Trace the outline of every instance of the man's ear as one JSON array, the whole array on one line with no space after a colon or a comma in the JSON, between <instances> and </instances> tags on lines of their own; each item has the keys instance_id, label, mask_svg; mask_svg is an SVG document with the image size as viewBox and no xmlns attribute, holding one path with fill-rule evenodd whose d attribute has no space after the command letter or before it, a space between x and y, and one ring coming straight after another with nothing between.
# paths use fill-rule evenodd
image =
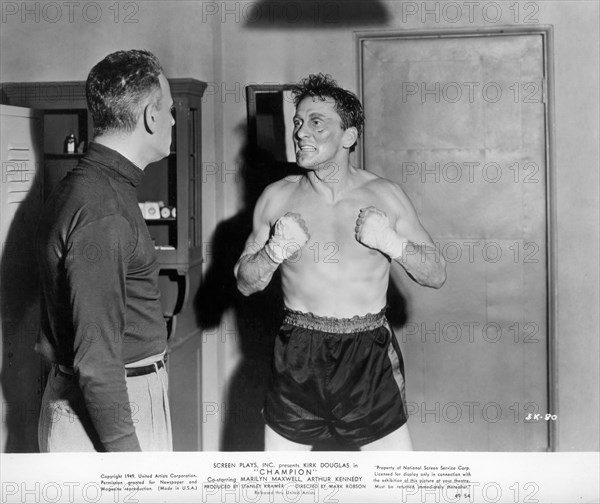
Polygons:
<instances>
[{"instance_id":1,"label":"man's ear","mask_svg":"<svg viewBox=\"0 0 600 504\"><path fill-rule=\"evenodd\" d=\"M153 134L156 130L156 109L153 103L149 103L145 106L143 115L144 119L144 124L146 129L148 133Z\"/></svg>"},{"instance_id":2,"label":"man's ear","mask_svg":"<svg viewBox=\"0 0 600 504\"><path fill-rule=\"evenodd\" d=\"M356 127L349 127L344 131L343 140L343 144L344 148L350 149L357 141L358 137L358 131Z\"/></svg>"}]
</instances>

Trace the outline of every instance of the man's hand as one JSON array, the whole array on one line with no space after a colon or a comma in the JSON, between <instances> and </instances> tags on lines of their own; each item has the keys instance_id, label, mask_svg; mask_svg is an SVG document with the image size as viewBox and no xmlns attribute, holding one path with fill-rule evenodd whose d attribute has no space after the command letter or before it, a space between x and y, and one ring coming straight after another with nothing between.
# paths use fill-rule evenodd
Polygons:
<instances>
[{"instance_id":1,"label":"man's hand","mask_svg":"<svg viewBox=\"0 0 600 504\"><path fill-rule=\"evenodd\" d=\"M393 259L402 256L404 247L406 246L407 240L402 240L390 225L389 220L386 213L372 206L360 210L355 229L355 237L359 242L367 247L378 250Z\"/></svg>"},{"instance_id":2,"label":"man's hand","mask_svg":"<svg viewBox=\"0 0 600 504\"><path fill-rule=\"evenodd\" d=\"M295 255L307 242L310 238L306 224L299 214L289 212L276 221L273 234L268 242L265 246L265 251L272 261L279 264Z\"/></svg>"}]
</instances>

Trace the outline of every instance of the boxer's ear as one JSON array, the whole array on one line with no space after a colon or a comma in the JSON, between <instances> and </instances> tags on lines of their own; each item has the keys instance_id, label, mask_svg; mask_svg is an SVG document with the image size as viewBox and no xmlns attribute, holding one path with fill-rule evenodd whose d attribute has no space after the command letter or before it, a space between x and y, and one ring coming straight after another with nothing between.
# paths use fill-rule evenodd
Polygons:
<instances>
[{"instance_id":1,"label":"boxer's ear","mask_svg":"<svg viewBox=\"0 0 600 504\"><path fill-rule=\"evenodd\" d=\"M358 131L356 127L349 127L344 131L343 138L343 147L349 149L357 142L358 136Z\"/></svg>"}]
</instances>

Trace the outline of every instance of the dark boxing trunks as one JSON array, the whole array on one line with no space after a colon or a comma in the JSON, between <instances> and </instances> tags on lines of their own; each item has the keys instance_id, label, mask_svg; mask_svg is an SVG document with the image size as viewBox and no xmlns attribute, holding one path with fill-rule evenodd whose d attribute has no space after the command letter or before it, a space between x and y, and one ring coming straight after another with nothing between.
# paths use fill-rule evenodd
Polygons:
<instances>
[{"instance_id":1,"label":"dark boxing trunks","mask_svg":"<svg viewBox=\"0 0 600 504\"><path fill-rule=\"evenodd\" d=\"M404 364L398 344L385 316L385 312L347 319L322 317L286 309L286 315L275 342L272 378L266 398L264 412L265 421L273 430L293 442L312 445L333 441L344 444L364 445L381 438L402 426L407 420L404 385Z\"/></svg>"}]
</instances>

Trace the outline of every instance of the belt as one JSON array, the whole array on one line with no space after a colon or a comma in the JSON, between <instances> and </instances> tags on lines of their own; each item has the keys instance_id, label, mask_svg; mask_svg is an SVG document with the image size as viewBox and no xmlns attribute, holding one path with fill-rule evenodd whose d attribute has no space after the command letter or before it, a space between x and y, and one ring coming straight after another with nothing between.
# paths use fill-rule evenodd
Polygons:
<instances>
[{"instance_id":1,"label":"belt","mask_svg":"<svg viewBox=\"0 0 600 504\"><path fill-rule=\"evenodd\" d=\"M126 368L126 373L127 377L136 377L145 375L150 374L159 370L165 367L165 360L161 359L154 363L148 365L130 368ZM55 368L57 373L69 378L73 378L75 374L73 368L68 367L63 365L59 365Z\"/></svg>"},{"instance_id":2,"label":"belt","mask_svg":"<svg viewBox=\"0 0 600 504\"><path fill-rule=\"evenodd\" d=\"M162 359L154 363L148 365L130 368L126 368L127 377L134 377L141 376L153 373L153 372L157 372L165 366L165 361Z\"/></svg>"}]
</instances>

